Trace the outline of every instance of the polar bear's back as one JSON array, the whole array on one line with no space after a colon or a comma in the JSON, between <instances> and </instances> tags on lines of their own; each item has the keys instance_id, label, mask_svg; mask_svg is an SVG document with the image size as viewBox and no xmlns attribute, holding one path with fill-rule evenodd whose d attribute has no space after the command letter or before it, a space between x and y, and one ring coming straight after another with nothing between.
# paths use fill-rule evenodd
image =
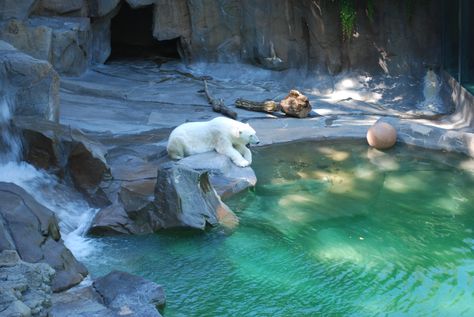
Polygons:
<instances>
[{"instance_id":1,"label":"polar bear's back","mask_svg":"<svg viewBox=\"0 0 474 317\"><path fill-rule=\"evenodd\" d=\"M171 133L168 142L167 151L171 158L176 159L180 159L186 156L210 151L214 150L220 130L223 129L223 122L220 121L214 122L214 120L203 122L190 122L182 124L174 129Z\"/></svg>"}]
</instances>

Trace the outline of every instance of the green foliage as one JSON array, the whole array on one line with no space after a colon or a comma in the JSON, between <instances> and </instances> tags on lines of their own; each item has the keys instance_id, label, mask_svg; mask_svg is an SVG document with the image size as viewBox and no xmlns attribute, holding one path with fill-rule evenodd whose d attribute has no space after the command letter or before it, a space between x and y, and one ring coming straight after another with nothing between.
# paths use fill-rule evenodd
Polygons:
<instances>
[{"instance_id":1,"label":"green foliage","mask_svg":"<svg viewBox=\"0 0 474 317\"><path fill-rule=\"evenodd\" d=\"M342 29L343 39L350 39L354 29L356 17L356 13L354 0L340 0L340 16Z\"/></svg>"},{"instance_id":2,"label":"green foliage","mask_svg":"<svg viewBox=\"0 0 474 317\"><path fill-rule=\"evenodd\" d=\"M371 23L373 23L375 10L374 7L374 0L367 0L366 9L366 13L368 18Z\"/></svg>"},{"instance_id":3,"label":"green foliage","mask_svg":"<svg viewBox=\"0 0 474 317\"><path fill-rule=\"evenodd\" d=\"M347 40L350 39L355 27L357 14L355 0L339 0L339 13L341 24L342 30L343 40ZM410 23L414 15L416 2L421 3L427 5L430 3L430 0L404 0L403 2L407 17ZM365 10L367 17L371 23L373 23L375 12L374 0L365 0Z\"/></svg>"}]
</instances>

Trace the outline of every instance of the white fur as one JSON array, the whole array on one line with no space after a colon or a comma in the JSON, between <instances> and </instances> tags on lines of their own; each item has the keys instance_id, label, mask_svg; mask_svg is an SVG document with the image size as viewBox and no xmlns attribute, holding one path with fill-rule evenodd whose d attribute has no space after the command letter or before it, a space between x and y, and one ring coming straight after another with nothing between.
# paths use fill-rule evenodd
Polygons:
<instances>
[{"instance_id":1,"label":"white fur","mask_svg":"<svg viewBox=\"0 0 474 317\"><path fill-rule=\"evenodd\" d=\"M170 135L167 148L168 154L172 159L180 159L186 156L212 151L214 150L219 153L228 156L237 166L244 167L250 165L252 161L252 155L250 151L246 146L248 144L254 144L259 142L254 129L249 125L224 117L220 117L204 122L195 122L185 123L175 128Z\"/></svg>"}]
</instances>

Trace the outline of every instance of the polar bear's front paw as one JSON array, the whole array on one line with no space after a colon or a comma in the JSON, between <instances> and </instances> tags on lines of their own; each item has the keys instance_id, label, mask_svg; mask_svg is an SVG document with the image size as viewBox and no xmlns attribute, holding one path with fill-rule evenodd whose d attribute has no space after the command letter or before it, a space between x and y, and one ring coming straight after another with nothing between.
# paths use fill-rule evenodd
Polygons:
<instances>
[{"instance_id":1,"label":"polar bear's front paw","mask_svg":"<svg viewBox=\"0 0 474 317\"><path fill-rule=\"evenodd\" d=\"M248 161L244 159L239 159L241 160L235 160L234 162L237 166L242 167L246 167L250 165L250 161L249 163Z\"/></svg>"}]
</instances>

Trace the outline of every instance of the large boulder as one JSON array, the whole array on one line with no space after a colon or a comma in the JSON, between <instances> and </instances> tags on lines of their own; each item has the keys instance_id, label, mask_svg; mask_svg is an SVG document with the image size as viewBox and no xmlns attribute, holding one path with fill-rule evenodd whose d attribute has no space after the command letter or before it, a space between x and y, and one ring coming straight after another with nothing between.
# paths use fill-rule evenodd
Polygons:
<instances>
[{"instance_id":1,"label":"large boulder","mask_svg":"<svg viewBox=\"0 0 474 317\"><path fill-rule=\"evenodd\" d=\"M107 308L104 303L100 295L94 290L92 286L82 287L84 288L77 287L66 292L56 293L52 295L52 306L48 316L51 317L117 317L117 313Z\"/></svg>"},{"instance_id":2,"label":"large boulder","mask_svg":"<svg viewBox=\"0 0 474 317\"><path fill-rule=\"evenodd\" d=\"M110 173L106 160L106 149L98 142L92 140L85 136L81 131L56 123L37 119L30 117L18 117L14 118L14 127L22 132L24 143L24 151L23 155L26 161L37 167L51 171L60 177L72 180L74 186L94 205L102 207L109 204L110 202L101 188L100 185L103 180L109 177Z\"/></svg>"},{"instance_id":3,"label":"large boulder","mask_svg":"<svg viewBox=\"0 0 474 317\"><path fill-rule=\"evenodd\" d=\"M176 164L186 166L195 170L203 172L207 171L209 174L209 181L220 197L224 199L232 196L250 187L255 186L257 179L253 169L250 167L241 168L236 166L227 156L219 154L215 152L208 152L206 153L189 156L180 161Z\"/></svg>"},{"instance_id":4,"label":"large boulder","mask_svg":"<svg viewBox=\"0 0 474 317\"><path fill-rule=\"evenodd\" d=\"M91 40L91 33L90 20L87 18L73 18L57 17L53 18L49 17L45 18L40 17L29 20L32 29L39 28L48 28L52 30L52 43L49 61L59 73L67 75L78 75L84 72L91 62L90 50Z\"/></svg>"},{"instance_id":5,"label":"large boulder","mask_svg":"<svg viewBox=\"0 0 474 317\"><path fill-rule=\"evenodd\" d=\"M91 225L89 233L96 235L125 234L142 234L154 232L161 229L180 227L203 229L208 225L216 225L220 223L226 227L231 228L237 224L237 218L221 200L213 185L223 196L228 197L256 183L255 175L250 168L238 168L233 166L229 159L216 153L207 153L175 163L167 160L151 169L153 164L135 162L129 158L130 165L137 168L129 171L123 168L112 167L113 177L121 177L122 182L116 185L116 200L112 205L102 209L97 213ZM149 171L158 169L157 177L149 178ZM214 164L210 164L208 160L213 160ZM136 164L141 164L142 168Z\"/></svg>"},{"instance_id":6,"label":"large boulder","mask_svg":"<svg viewBox=\"0 0 474 317\"><path fill-rule=\"evenodd\" d=\"M191 227L192 228L203 229L208 225L216 226L222 219L233 216L232 212L221 200L212 186L209 180L208 172L195 170L183 165L170 163L168 164L163 164L158 170L155 192L155 204L157 212L153 214L151 218L155 228Z\"/></svg>"},{"instance_id":7,"label":"large boulder","mask_svg":"<svg viewBox=\"0 0 474 317\"><path fill-rule=\"evenodd\" d=\"M145 234L153 232L153 231L148 223L144 223L138 224L131 218L125 210L123 204L115 203L100 210L94 218L89 229L88 234L98 236L104 236L128 234Z\"/></svg>"},{"instance_id":8,"label":"large boulder","mask_svg":"<svg viewBox=\"0 0 474 317\"><path fill-rule=\"evenodd\" d=\"M11 19L0 24L0 40L4 40L12 45L17 49L37 59L48 61L51 61L51 57L53 30L50 28L43 26L32 27L28 21L17 19Z\"/></svg>"},{"instance_id":9,"label":"large boulder","mask_svg":"<svg viewBox=\"0 0 474 317\"><path fill-rule=\"evenodd\" d=\"M53 212L40 204L21 188L11 183L0 183L0 251L7 250L16 250L23 261L34 263L47 263L56 270L55 274L52 281L52 287L53 291L61 291L69 288L81 282L88 272L84 265L77 261L70 251L65 247L60 235L58 223L56 218Z\"/></svg>"},{"instance_id":10,"label":"large boulder","mask_svg":"<svg viewBox=\"0 0 474 317\"><path fill-rule=\"evenodd\" d=\"M156 309L165 305L165 294L163 288L155 283L146 280L140 277L124 272L114 271L94 281L93 287L102 297L106 306L118 312L122 312L126 311L130 314L137 316L161 316Z\"/></svg>"},{"instance_id":11,"label":"large boulder","mask_svg":"<svg viewBox=\"0 0 474 317\"><path fill-rule=\"evenodd\" d=\"M0 315L6 317L16 317L31 316L46 317L51 306L51 298L52 294L51 287L51 280L54 275L54 270L48 265L44 263L33 264L22 261L15 250L5 250L0 253Z\"/></svg>"},{"instance_id":12,"label":"large boulder","mask_svg":"<svg viewBox=\"0 0 474 317\"><path fill-rule=\"evenodd\" d=\"M73 290L67 293L53 294L52 305L49 317L89 317L144 316L157 317L161 316L156 308L162 308L165 303L165 295L161 286L137 276L132 275L124 272L114 271L103 277L96 279L91 286Z\"/></svg>"},{"instance_id":13,"label":"large boulder","mask_svg":"<svg viewBox=\"0 0 474 317\"><path fill-rule=\"evenodd\" d=\"M141 135L107 138L103 142L109 144L107 158L112 178L102 183L102 187L112 204L101 209L96 215L92 223L89 233L94 235L139 234L151 233L162 228L162 225L158 223L156 214L161 214L156 203L155 190L157 182L157 170L161 170L166 164L194 170L198 173L208 172L209 180L219 196L226 198L256 183L255 173L250 167L240 168L234 165L227 157L214 152L195 155L186 158L178 162L171 162L167 155L166 142L170 132L169 128L145 133ZM236 222L234 216L226 219ZM233 224L222 223L224 226Z\"/></svg>"},{"instance_id":14,"label":"large boulder","mask_svg":"<svg viewBox=\"0 0 474 317\"><path fill-rule=\"evenodd\" d=\"M143 144L143 138L139 136L135 136L122 141L118 137L113 142L119 142L121 145L109 150L107 158L112 178L102 184L104 191L111 202L111 205L101 209L93 220L89 233L96 235L127 234L137 234L154 232L148 221L142 222L139 221L141 215L152 213L155 208L153 204L154 198L154 190L156 182L156 171L160 163L158 161L163 158L164 154L159 153L166 153L165 146L149 145ZM127 146L122 146L125 141ZM157 135L161 133L155 133L153 137ZM112 142L108 139L107 144Z\"/></svg>"},{"instance_id":15,"label":"large boulder","mask_svg":"<svg viewBox=\"0 0 474 317\"><path fill-rule=\"evenodd\" d=\"M0 21L10 19L12 18L23 19L27 18L31 13L35 7L38 0L2 0L0 3Z\"/></svg>"},{"instance_id":16,"label":"large boulder","mask_svg":"<svg viewBox=\"0 0 474 317\"><path fill-rule=\"evenodd\" d=\"M0 41L0 95L12 96L13 115L25 115L39 117L48 120L57 121L59 118L59 76L53 68L48 62L39 60L20 52L4 41Z\"/></svg>"},{"instance_id":17,"label":"large boulder","mask_svg":"<svg viewBox=\"0 0 474 317\"><path fill-rule=\"evenodd\" d=\"M90 48L92 41L90 21L88 18L74 17L34 17L25 21L13 19L0 24L0 39L8 42L18 49L36 58L45 60L50 62L59 73L67 75L78 75L85 71L91 61Z\"/></svg>"}]
</instances>

